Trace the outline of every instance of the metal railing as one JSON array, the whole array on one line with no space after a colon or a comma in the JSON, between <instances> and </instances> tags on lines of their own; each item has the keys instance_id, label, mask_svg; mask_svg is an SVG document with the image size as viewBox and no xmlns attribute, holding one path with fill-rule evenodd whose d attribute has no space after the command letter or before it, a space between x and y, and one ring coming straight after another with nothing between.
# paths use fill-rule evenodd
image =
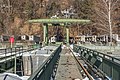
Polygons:
<instances>
[{"instance_id":1,"label":"metal railing","mask_svg":"<svg viewBox=\"0 0 120 80\"><path fill-rule=\"evenodd\" d=\"M20 71L18 71L20 66L22 67L23 63L22 65L22 57L23 53L31 51L38 48L38 47L35 46L37 45L30 45L26 47L28 48L27 49L25 48L24 50L23 46L19 46L11 48L0 49L0 73L2 73L8 71L10 69L15 67L16 66L18 70L15 69L14 71L12 70L9 72L16 73Z\"/></svg>"},{"instance_id":2,"label":"metal railing","mask_svg":"<svg viewBox=\"0 0 120 80\"><path fill-rule=\"evenodd\" d=\"M23 52L28 52L36 49L40 47L36 45L28 45L26 50L26 47L25 50L23 46L19 46L11 48L0 49L0 62L2 62L2 60L8 60L6 59L11 58L15 56L16 55L21 56Z\"/></svg>"},{"instance_id":3,"label":"metal railing","mask_svg":"<svg viewBox=\"0 0 120 80\"><path fill-rule=\"evenodd\" d=\"M5 61L10 59L16 55L20 54L19 55L22 53L23 53L23 47L21 45L20 47L16 47L3 49L0 49L0 62L4 61L5 59Z\"/></svg>"},{"instance_id":4,"label":"metal railing","mask_svg":"<svg viewBox=\"0 0 120 80\"><path fill-rule=\"evenodd\" d=\"M110 56L106 54L101 53L94 50L79 46L75 45L74 45L73 49L75 49L73 50L81 55L81 57L82 57L94 67L99 69L102 73L103 72L104 75L107 75L105 76L113 80L120 80L120 59L118 59L114 57Z\"/></svg>"},{"instance_id":5,"label":"metal railing","mask_svg":"<svg viewBox=\"0 0 120 80\"><path fill-rule=\"evenodd\" d=\"M10 71L12 72L12 70L11 70L8 69L14 68L12 67L14 67L16 63L15 62L15 58L16 60L18 56L19 57L22 55L23 51L23 47L21 46L17 47L9 48L4 49L0 49L0 73L8 71L11 72ZM13 70L14 73L16 72L14 72Z\"/></svg>"},{"instance_id":6,"label":"metal railing","mask_svg":"<svg viewBox=\"0 0 120 80\"><path fill-rule=\"evenodd\" d=\"M32 74L28 80L50 80L54 75L54 70L56 66L55 66L58 60L60 55L59 55L61 51L61 45L51 54L41 66Z\"/></svg>"}]
</instances>

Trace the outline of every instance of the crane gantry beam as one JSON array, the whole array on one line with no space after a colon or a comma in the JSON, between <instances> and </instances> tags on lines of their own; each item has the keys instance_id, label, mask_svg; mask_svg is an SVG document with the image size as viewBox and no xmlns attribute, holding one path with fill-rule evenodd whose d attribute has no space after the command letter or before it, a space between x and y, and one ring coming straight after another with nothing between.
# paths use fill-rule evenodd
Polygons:
<instances>
[{"instance_id":1,"label":"crane gantry beam","mask_svg":"<svg viewBox=\"0 0 120 80\"><path fill-rule=\"evenodd\" d=\"M44 43L47 44L48 44L48 27L50 23L51 25L54 24L60 24L60 26L67 26L67 24L72 23L80 23L78 24L85 23L90 23L90 20L78 19L64 19L54 18L56 19L53 18L51 19L36 19L28 20L29 23L43 23L44 33ZM69 43L69 29L70 28L66 27L66 39L68 45Z\"/></svg>"}]
</instances>

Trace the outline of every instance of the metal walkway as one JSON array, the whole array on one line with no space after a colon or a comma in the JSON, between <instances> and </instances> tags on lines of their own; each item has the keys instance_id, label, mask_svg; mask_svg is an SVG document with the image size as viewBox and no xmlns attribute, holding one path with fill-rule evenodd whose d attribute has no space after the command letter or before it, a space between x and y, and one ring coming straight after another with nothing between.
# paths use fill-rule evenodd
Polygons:
<instances>
[{"instance_id":1,"label":"metal walkway","mask_svg":"<svg viewBox=\"0 0 120 80\"><path fill-rule=\"evenodd\" d=\"M74 79L82 80L82 76L79 71L76 64L74 57L72 55L70 50L68 49L63 49L60 55L59 65L58 66L57 73L55 79L56 80L76 80Z\"/></svg>"},{"instance_id":2,"label":"metal walkway","mask_svg":"<svg viewBox=\"0 0 120 80\"><path fill-rule=\"evenodd\" d=\"M23 66L23 53L24 53L35 50L36 49L38 48L34 45L28 45L27 47L23 48L23 46L19 46L11 48L0 49L0 73L9 72L10 73L19 74L20 76L24 75Z\"/></svg>"},{"instance_id":3,"label":"metal walkway","mask_svg":"<svg viewBox=\"0 0 120 80\"><path fill-rule=\"evenodd\" d=\"M34 51L33 48L29 55L32 57L30 58L27 57L24 61L25 62L28 60L29 60L29 62L24 64L28 64L26 65L23 66L28 67L26 66L30 67L31 66L31 70L28 69L30 68L24 68L24 67L19 69L18 68L23 65L23 56L24 57L23 55L18 58L17 55L16 56L16 59L7 60L8 57L15 56L12 52L12 54L13 55L8 55L11 51L9 52L9 50L5 50L5 54L4 52L3 55L6 54L4 58L0 58L1 60L5 58L6 58L6 62L2 63L1 63L0 67L1 73L3 72L2 69L9 70L7 69L14 68L16 72L16 74L19 74L24 76L26 75L24 74L29 75L25 73L28 73L30 70L30 72L29 76L31 76L26 79L31 80L87 80L100 80L98 79L105 80L120 80L120 59L118 59L109 55L98 52L94 50L79 46L75 45L73 47L73 49L72 49L68 47L60 47L63 45L57 45L56 48L51 46L50 45L48 49L44 48L43 50L41 49L39 50L38 48L37 52L31 53ZM21 50L16 48L15 51L16 54L18 53L19 54L23 53L23 52L29 53L29 51L24 51L22 47L22 52ZM41 63L41 61L42 58L37 55L44 55L45 58L45 54L48 54L47 58ZM14 63L20 63L15 65ZM25 72L26 70L27 69L28 72ZM21 72L17 73L19 72L17 71L23 71ZM40 66L39 63L40 63L42 64ZM51 52L50 53L50 54L47 53ZM24 70L24 71L21 70L25 69ZM13 67L15 66L16 68ZM29 64L27 63L31 63ZM32 64L32 67L31 65Z\"/></svg>"}]
</instances>

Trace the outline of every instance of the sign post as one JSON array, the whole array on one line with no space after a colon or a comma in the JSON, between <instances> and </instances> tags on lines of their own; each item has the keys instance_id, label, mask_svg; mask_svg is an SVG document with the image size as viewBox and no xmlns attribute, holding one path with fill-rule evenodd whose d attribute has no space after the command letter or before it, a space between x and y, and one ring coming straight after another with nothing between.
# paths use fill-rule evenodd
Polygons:
<instances>
[{"instance_id":1,"label":"sign post","mask_svg":"<svg viewBox=\"0 0 120 80\"><path fill-rule=\"evenodd\" d=\"M9 41L10 41L10 44L11 44L11 49L14 42L14 37L10 37ZM16 74L16 54L15 54L15 59L14 59L15 61L14 61L14 72ZM15 48L15 51L16 51L16 48ZM15 52L16 53L16 52Z\"/></svg>"},{"instance_id":2,"label":"sign post","mask_svg":"<svg viewBox=\"0 0 120 80\"><path fill-rule=\"evenodd\" d=\"M10 41L9 39L11 46L12 49L12 45L14 42L14 37L10 37Z\"/></svg>"}]
</instances>

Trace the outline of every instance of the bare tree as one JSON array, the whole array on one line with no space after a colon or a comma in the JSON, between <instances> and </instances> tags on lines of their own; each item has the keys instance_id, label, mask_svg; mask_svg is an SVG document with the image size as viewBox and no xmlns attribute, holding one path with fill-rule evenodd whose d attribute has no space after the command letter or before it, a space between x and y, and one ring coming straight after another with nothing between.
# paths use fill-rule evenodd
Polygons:
<instances>
[{"instance_id":1,"label":"bare tree","mask_svg":"<svg viewBox=\"0 0 120 80\"><path fill-rule=\"evenodd\" d=\"M0 14L2 18L1 23L2 25L1 26L2 26L4 33L9 34L11 29L10 29L10 24L9 24L10 23L10 16L12 12L11 12L12 7L9 0L3 1L0 2L0 9L1 11L0 11ZM9 26L9 27L8 26ZM9 29L8 29L9 28Z\"/></svg>"},{"instance_id":2,"label":"bare tree","mask_svg":"<svg viewBox=\"0 0 120 80\"><path fill-rule=\"evenodd\" d=\"M96 18L95 22L97 22L95 24L99 27L97 28L105 31L108 33L109 33L110 37L110 46L112 42L112 35L114 24L114 18L115 16L114 11L118 6L119 8L120 0L94 0L95 2L94 1L95 5L95 8L94 6L96 15L95 20Z\"/></svg>"}]
</instances>

